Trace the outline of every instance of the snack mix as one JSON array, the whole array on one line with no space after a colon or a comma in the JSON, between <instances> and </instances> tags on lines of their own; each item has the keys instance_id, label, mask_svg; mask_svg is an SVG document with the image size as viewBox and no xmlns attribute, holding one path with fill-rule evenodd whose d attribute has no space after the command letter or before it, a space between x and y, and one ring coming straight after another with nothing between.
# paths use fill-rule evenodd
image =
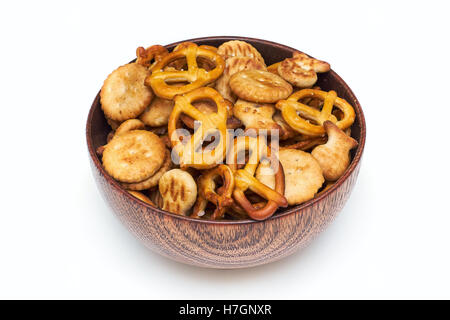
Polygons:
<instances>
[{"instance_id":1,"label":"snack mix","mask_svg":"<svg viewBox=\"0 0 450 320\"><path fill-rule=\"evenodd\" d=\"M222 220L250 219L265 220L283 208L300 204L312 199L332 186L345 172L351 162L350 151L359 144L351 136L351 127L356 118L353 107L333 91L323 91L316 85L319 73L329 72L331 65L296 51L290 57L268 66L259 51L246 41L232 40L215 47L186 42L177 45L171 53L163 46L155 45L148 48L138 47L136 61L117 68L105 79L100 95L101 106L111 130L104 145L96 149L106 172L133 196L150 205L176 214L199 219Z\"/></svg>"}]
</instances>

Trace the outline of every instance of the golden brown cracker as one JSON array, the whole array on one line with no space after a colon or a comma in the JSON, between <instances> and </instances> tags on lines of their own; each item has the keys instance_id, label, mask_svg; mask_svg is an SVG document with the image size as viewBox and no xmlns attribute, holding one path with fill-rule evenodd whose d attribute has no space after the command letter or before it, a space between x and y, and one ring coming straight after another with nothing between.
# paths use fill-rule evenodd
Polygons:
<instances>
[{"instance_id":1,"label":"golden brown cracker","mask_svg":"<svg viewBox=\"0 0 450 320\"><path fill-rule=\"evenodd\" d=\"M121 182L131 183L140 182L152 176L161 166L164 159L165 147L160 138L151 132L143 130L132 130L116 136L105 146L103 154L103 164L107 172L115 179Z\"/></svg>"},{"instance_id":2,"label":"golden brown cracker","mask_svg":"<svg viewBox=\"0 0 450 320\"><path fill-rule=\"evenodd\" d=\"M120 67L113 71L104 82L100 95L101 105L106 117L119 122L135 118L142 113L152 100L153 96L151 89L144 85L144 80L150 73L147 68L139 64L131 63Z\"/></svg>"},{"instance_id":3,"label":"golden brown cracker","mask_svg":"<svg viewBox=\"0 0 450 320\"><path fill-rule=\"evenodd\" d=\"M247 70L236 73L229 79L229 84L233 92L240 98L244 100L261 103L274 103L282 99L286 99L291 94L293 89L291 85L280 77L267 71L257 70Z\"/></svg>"}]
</instances>

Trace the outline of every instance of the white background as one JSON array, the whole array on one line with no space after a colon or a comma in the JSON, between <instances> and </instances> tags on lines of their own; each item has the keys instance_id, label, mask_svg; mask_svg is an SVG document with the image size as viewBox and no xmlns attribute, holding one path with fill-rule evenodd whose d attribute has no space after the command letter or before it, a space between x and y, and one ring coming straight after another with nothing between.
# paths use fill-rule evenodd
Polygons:
<instances>
[{"instance_id":1,"label":"white background","mask_svg":"<svg viewBox=\"0 0 450 320\"><path fill-rule=\"evenodd\" d=\"M377 1L371 4L361 1L211 1L108 1L100 2L24 1L4 2L0 5L0 82L1 134L0 169L0 298L157 298L161 299L302 298L450 298L450 264L449 155L448 148L450 107L449 100L449 7L446 1ZM351 87L363 105L368 127L367 143L359 180L349 201L334 223L307 248L279 262L250 269L227 271L202 269L176 263L147 250L116 219L102 200L90 172L85 140L85 123L89 108L105 77L115 68L133 59L136 47L170 43L178 40L209 35L239 35L267 39L291 46L329 62Z\"/></svg>"}]
</instances>

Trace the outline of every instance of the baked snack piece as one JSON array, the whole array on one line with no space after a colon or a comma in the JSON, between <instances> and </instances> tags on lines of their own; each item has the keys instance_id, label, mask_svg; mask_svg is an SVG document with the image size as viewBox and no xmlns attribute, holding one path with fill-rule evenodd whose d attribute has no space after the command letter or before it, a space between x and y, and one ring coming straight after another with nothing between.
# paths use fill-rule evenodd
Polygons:
<instances>
[{"instance_id":1,"label":"baked snack piece","mask_svg":"<svg viewBox=\"0 0 450 320\"><path fill-rule=\"evenodd\" d=\"M122 123L119 121L113 120L109 118L105 115L106 120L108 124L114 132L120 125Z\"/></svg>"},{"instance_id":2,"label":"baked snack piece","mask_svg":"<svg viewBox=\"0 0 450 320\"><path fill-rule=\"evenodd\" d=\"M267 71L257 70L247 70L236 73L229 79L229 84L233 92L240 98L244 100L261 103L274 103L282 99L286 99L291 94L293 89L291 85L280 77Z\"/></svg>"},{"instance_id":3,"label":"baked snack piece","mask_svg":"<svg viewBox=\"0 0 450 320\"><path fill-rule=\"evenodd\" d=\"M294 137L299 135L300 134L293 129L292 129L283 118L280 111L276 110L272 118L279 127L280 128L279 135L279 139L282 140L286 140Z\"/></svg>"},{"instance_id":4,"label":"baked snack piece","mask_svg":"<svg viewBox=\"0 0 450 320\"><path fill-rule=\"evenodd\" d=\"M148 126L153 127L158 127L163 126L168 124L168 120L171 113L174 105L174 101L165 99L159 97L155 97L151 103L139 117L140 120Z\"/></svg>"},{"instance_id":5,"label":"baked snack piece","mask_svg":"<svg viewBox=\"0 0 450 320\"><path fill-rule=\"evenodd\" d=\"M319 145L325 144L327 141L327 137L310 137L304 136L299 139L300 140L294 139L292 140L298 140L289 144L289 141L285 141L280 145L280 149L296 149L305 151L310 150Z\"/></svg>"},{"instance_id":6,"label":"baked snack piece","mask_svg":"<svg viewBox=\"0 0 450 320\"><path fill-rule=\"evenodd\" d=\"M178 155L180 168L191 167L199 169L208 169L216 166L223 161L226 154L227 130L226 126L228 113L227 108L228 103L223 98L216 90L208 87L203 87L182 95L175 96L175 105L169 119L168 130L174 152ZM193 119L199 121L199 127L188 140L180 139L180 133L177 126L180 117L183 113L189 116ZM193 102L206 99L214 101L217 107L217 112L206 114L203 113L192 105ZM202 144L213 134L216 139L213 146L211 143L207 148L202 148Z\"/></svg>"},{"instance_id":7,"label":"baked snack piece","mask_svg":"<svg viewBox=\"0 0 450 320\"><path fill-rule=\"evenodd\" d=\"M242 40L224 42L219 48L187 42L179 43L171 52L159 45L138 48L136 63L120 67L109 76L102 87L101 100L106 119L113 130L108 135L106 145L98 147L97 152L106 170L122 187L141 200L171 212L200 219L267 219L282 207L303 203L326 189L343 174L350 161L349 150L355 146L350 130L355 117L353 108L333 91L325 92L316 87L291 93L299 87L310 86L317 80L317 72L329 71L329 65L298 52L291 58L276 62L267 67L263 58L256 48ZM148 75L133 82L131 77L141 73ZM136 94L144 86L151 99L142 94Z\"/></svg>"},{"instance_id":8,"label":"baked snack piece","mask_svg":"<svg viewBox=\"0 0 450 320\"><path fill-rule=\"evenodd\" d=\"M281 63L282 62L278 62L276 63L275 63L267 67L267 71L268 71L277 75L279 75L278 70L278 68Z\"/></svg>"},{"instance_id":9,"label":"baked snack piece","mask_svg":"<svg viewBox=\"0 0 450 320\"><path fill-rule=\"evenodd\" d=\"M137 191L128 191L130 194L142 201L147 203L148 204L153 206L156 207L156 206L151 200L151 199L142 193Z\"/></svg>"},{"instance_id":10,"label":"baked snack piece","mask_svg":"<svg viewBox=\"0 0 450 320\"><path fill-rule=\"evenodd\" d=\"M233 158L230 164L231 169L234 171L235 187L233 193L233 197L238 205L243 208L248 215L253 219L258 220L264 220L272 216L279 207L285 207L289 204L284 196L285 180L283 169L275 155L271 154L271 150L266 144L264 140L261 136L255 137L242 136L235 139L232 151ZM254 176L258 164L264 160L268 160L273 169L274 185L269 187L257 180ZM267 200L267 204L262 207L252 205L245 194L246 190L250 190ZM243 151L249 151L249 155L244 167L238 170L239 156Z\"/></svg>"},{"instance_id":11,"label":"baked snack piece","mask_svg":"<svg viewBox=\"0 0 450 320\"><path fill-rule=\"evenodd\" d=\"M350 163L350 158L349 151L358 145L357 141L349 136L330 121L325 121L324 126L327 133L328 139L327 143L316 147L311 153L314 158L318 161L323 171L325 178L329 181L335 181L343 175Z\"/></svg>"},{"instance_id":12,"label":"baked snack piece","mask_svg":"<svg viewBox=\"0 0 450 320\"><path fill-rule=\"evenodd\" d=\"M236 102L236 95L232 91L229 85L229 81L231 76L238 72L246 70L266 70L265 64L259 60L252 57L233 56L226 59L225 64L225 68L223 74L217 80L215 86L216 90L226 99L232 102Z\"/></svg>"},{"instance_id":13,"label":"baked snack piece","mask_svg":"<svg viewBox=\"0 0 450 320\"><path fill-rule=\"evenodd\" d=\"M173 164L171 160L171 153L167 148L163 157L164 161L160 168L151 176L147 179L140 182L130 183L120 183L124 188L128 190L146 190L158 185L160 178L168 171L173 168Z\"/></svg>"},{"instance_id":14,"label":"baked snack piece","mask_svg":"<svg viewBox=\"0 0 450 320\"><path fill-rule=\"evenodd\" d=\"M131 63L120 67L111 73L104 82L100 95L101 105L106 117L112 120L123 122L122 121L135 118L142 113L152 100L153 96L151 89L144 85L144 80L150 73L146 67L136 63Z\"/></svg>"},{"instance_id":15,"label":"baked snack piece","mask_svg":"<svg viewBox=\"0 0 450 320\"><path fill-rule=\"evenodd\" d=\"M346 129L352 125L355 119L355 113L351 105L344 99L337 97L336 92L332 90L328 92L315 89L303 89L294 93L287 100L280 100L276 103L276 107L281 111L283 118L291 128L302 134L310 136L321 136L325 134L323 123L328 120L334 122L341 129ZM320 99L324 102L320 110L316 108L304 104L298 101L305 98L316 98ZM342 118L338 119L332 113L334 107L338 108L342 113Z\"/></svg>"},{"instance_id":16,"label":"baked snack piece","mask_svg":"<svg viewBox=\"0 0 450 320\"><path fill-rule=\"evenodd\" d=\"M272 130L276 130L276 134L281 128L272 118L276 110L273 104L261 104L247 101L240 99L235 103L233 110L233 115L241 121L245 127L246 131L253 130L254 133L262 133L266 134L271 132Z\"/></svg>"},{"instance_id":17,"label":"baked snack piece","mask_svg":"<svg viewBox=\"0 0 450 320\"><path fill-rule=\"evenodd\" d=\"M284 195L286 198L289 205L294 205L302 203L313 198L314 196L321 187L325 180L322 174L322 170L318 162L308 153L300 150L290 149L281 149L278 156L284 170L285 180L285 188ZM256 178L270 188L275 188L275 180L270 166L266 163L261 163L256 172Z\"/></svg>"},{"instance_id":18,"label":"baked snack piece","mask_svg":"<svg viewBox=\"0 0 450 320\"><path fill-rule=\"evenodd\" d=\"M156 95L162 98L168 99L172 99L177 95L183 94L206 85L216 80L223 72L225 65L223 58L218 54L207 48L202 48L192 43L188 43L182 48L167 55L153 67L153 72L145 80L145 84L151 87ZM186 57L187 70L179 70L164 71L164 69L170 62ZM216 67L209 71L198 66L197 61L197 57L202 57L210 60ZM187 82L187 84L177 85L173 84L182 82Z\"/></svg>"},{"instance_id":19,"label":"baked snack piece","mask_svg":"<svg viewBox=\"0 0 450 320\"><path fill-rule=\"evenodd\" d=\"M158 136L148 131L142 130L132 130L116 136L106 145L103 154L103 164L107 172L116 180L129 183L140 182L152 176L161 166L163 162L165 150L165 146Z\"/></svg>"},{"instance_id":20,"label":"baked snack piece","mask_svg":"<svg viewBox=\"0 0 450 320\"><path fill-rule=\"evenodd\" d=\"M200 101L191 102L193 106L200 111L205 115L217 113L217 105L211 100L198 100ZM228 100L223 100L226 104L227 110L227 118L226 125L227 129L234 129L238 128L242 126L242 124L240 120L233 116L233 104ZM179 117L187 127L191 129L195 129L195 120L187 115L183 114Z\"/></svg>"},{"instance_id":21,"label":"baked snack piece","mask_svg":"<svg viewBox=\"0 0 450 320\"><path fill-rule=\"evenodd\" d=\"M136 57L137 55L136 63L142 65L146 67L151 71L152 71L152 66L154 66L157 62L161 61L164 56L168 55L168 50L164 47L160 45L154 45L145 49L142 47L138 47L136 51Z\"/></svg>"},{"instance_id":22,"label":"baked snack piece","mask_svg":"<svg viewBox=\"0 0 450 320\"><path fill-rule=\"evenodd\" d=\"M159 189L162 199L162 209L174 213L181 215L186 215L196 201L197 195L197 186L191 175L186 171L178 169L172 169L164 174L159 181Z\"/></svg>"},{"instance_id":23,"label":"baked snack piece","mask_svg":"<svg viewBox=\"0 0 450 320\"><path fill-rule=\"evenodd\" d=\"M198 197L191 217L198 218L204 215L207 204L209 202L213 203L216 207L211 217L213 219L218 219L223 218L226 209L232 205L233 201L232 196L235 185L233 172L229 166L222 164L213 169L208 170L199 177L198 182ZM220 177L223 183L219 191L216 192L216 179Z\"/></svg>"},{"instance_id":24,"label":"baked snack piece","mask_svg":"<svg viewBox=\"0 0 450 320\"><path fill-rule=\"evenodd\" d=\"M261 62L265 67L265 63L263 58L256 48L255 48L250 44L246 42L238 40L232 40L222 44L218 47L217 52L219 54L225 59L233 57L248 57L253 58Z\"/></svg>"},{"instance_id":25,"label":"baked snack piece","mask_svg":"<svg viewBox=\"0 0 450 320\"><path fill-rule=\"evenodd\" d=\"M136 130L141 130L145 129L145 124L141 121L138 119L131 119L124 121L115 131L115 135L118 135L129 131Z\"/></svg>"},{"instance_id":26,"label":"baked snack piece","mask_svg":"<svg viewBox=\"0 0 450 320\"><path fill-rule=\"evenodd\" d=\"M305 54L300 52L294 52L292 58L288 58L282 61L278 66L277 71L279 75L292 84L296 86L301 88L305 88L313 86L317 81L317 72L326 72L330 70L330 65L326 62L312 58Z\"/></svg>"}]
</instances>

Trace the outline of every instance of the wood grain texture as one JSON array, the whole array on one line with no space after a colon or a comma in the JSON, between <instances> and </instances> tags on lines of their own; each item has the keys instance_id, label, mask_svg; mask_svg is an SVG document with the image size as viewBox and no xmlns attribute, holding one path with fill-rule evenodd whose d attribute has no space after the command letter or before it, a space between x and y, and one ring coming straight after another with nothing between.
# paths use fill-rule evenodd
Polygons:
<instances>
[{"instance_id":1,"label":"wood grain texture","mask_svg":"<svg viewBox=\"0 0 450 320\"><path fill-rule=\"evenodd\" d=\"M304 247L328 225L343 207L350 195L358 175L365 142L366 130L363 112L353 92L334 71L324 74L320 74L318 84L325 90L335 90L339 96L345 99L355 108L356 120L352 128L352 135L359 143L358 148L352 151L352 163L343 176L329 189L318 197L300 205L282 210L266 221L204 221L175 215L150 206L134 197L121 188L119 184L106 174L95 151L98 146L103 145L110 130L101 111L98 94L94 101L88 117L86 133L91 166L96 183L105 200L126 227L149 248L165 256L180 262L203 267L232 269L255 266L281 259ZM293 49L276 43L255 39L235 37L213 37L188 40L198 43L217 46L231 39L238 39L250 42L260 51L268 65L291 56ZM171 50L177 43L166 46Z\"/></svg>"}]
</instances>

